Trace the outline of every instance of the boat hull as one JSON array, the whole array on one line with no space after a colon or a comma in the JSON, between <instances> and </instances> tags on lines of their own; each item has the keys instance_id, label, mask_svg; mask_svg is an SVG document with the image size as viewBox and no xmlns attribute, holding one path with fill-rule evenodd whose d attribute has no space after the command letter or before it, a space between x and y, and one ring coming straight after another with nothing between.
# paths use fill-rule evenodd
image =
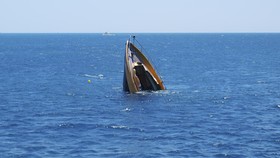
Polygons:
<instances>
[{"instance_id":1,"label":"boat hull","mask_svg":"<svg viewBox=\"0 0 280 158\"><path fill-rule=\"evenodd\" d=\"M165 88L163 84L163 82L159 76L156 72L154 68L147 58L134 44L127 40L126 44L124 61L124 70L123 83L123 87L124 91L129 91L127 92L133 93L144 90L149 90L153 91L160 90L164 90Z\"/></svg>"}]
</instances>

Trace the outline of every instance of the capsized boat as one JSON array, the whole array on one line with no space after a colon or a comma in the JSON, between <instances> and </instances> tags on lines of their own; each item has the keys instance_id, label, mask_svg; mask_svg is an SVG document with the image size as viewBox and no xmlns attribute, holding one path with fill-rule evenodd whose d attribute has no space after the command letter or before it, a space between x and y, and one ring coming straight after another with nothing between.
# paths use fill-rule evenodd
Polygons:
<instances>
[{"instance_id":1,"label":"capsized boat","mask_svg":"<svg viewBox=\"0 0 280 158\"><path fill-rule=\"evenodd\" d=\"M144 91L148 90L152 91L163 90L165 89L165 87L162 80L157 73L152 65L144 54L138 49L134 43L135 41L135 36L132 36L133 40L133 42L131 42L129 38L126 43L125 50L124 67L123 86L124 91L129 91L127 92L134 93L140 91Z\"/></svg>"}]
</instances>

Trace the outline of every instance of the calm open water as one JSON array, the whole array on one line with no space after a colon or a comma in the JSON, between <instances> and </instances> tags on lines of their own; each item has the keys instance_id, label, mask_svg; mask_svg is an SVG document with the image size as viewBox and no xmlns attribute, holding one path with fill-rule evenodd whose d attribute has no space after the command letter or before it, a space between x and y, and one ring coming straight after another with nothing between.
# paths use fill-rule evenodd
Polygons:
<instances>
[{"instance_id":1,"label":"calm open water","mask_svg":"<svg viewBox=\"0 0 280 158\"><path fill-rule=\"evenodd\" d=\"M162 77L168 90L157 92L144 92L136 94L128 94L122 91L123 63L125 42L129 38L129 34L117 34L113 36L103 36L99 34L0 34L0 157L40 158L91 157L243 157L280 157L280 34L136 34L136 38L140 41L145 48L146 54L152 61Z\"/></svg>"}]
</instances>

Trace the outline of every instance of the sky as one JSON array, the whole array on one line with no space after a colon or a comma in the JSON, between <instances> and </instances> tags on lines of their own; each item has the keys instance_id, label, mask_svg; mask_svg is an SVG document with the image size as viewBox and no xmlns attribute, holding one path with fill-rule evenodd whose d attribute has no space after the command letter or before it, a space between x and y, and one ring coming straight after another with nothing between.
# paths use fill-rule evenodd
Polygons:
<instances>
[{"instance_id":1,"label":"sky","mask_svg":"<svg viewBox=\"0 0 280 158\"><path fill-rule=\"evenodd\" d=\"M197 33L228 32L232 33L239 32L280 32L280 0L0 0L0 33L100 33L104 32L121 33Z\"/></svg>"}]
</instances>

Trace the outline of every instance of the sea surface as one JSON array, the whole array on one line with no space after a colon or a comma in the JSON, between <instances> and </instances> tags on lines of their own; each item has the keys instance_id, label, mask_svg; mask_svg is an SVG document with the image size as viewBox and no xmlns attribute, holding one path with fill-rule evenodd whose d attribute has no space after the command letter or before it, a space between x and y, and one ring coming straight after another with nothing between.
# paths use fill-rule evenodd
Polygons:
<instances>
[{"instance_id":1,"label":"sea surface","mask_svg":"<svg viewBox=\"0 0 280 158\"><path fill-rule=\"evenodd\" d=\"M112 35L92 34L0 34L0 158L68 158L117 157L124 158L138 157L142 158L151 157L228 157L232 158L247 157L256 157L265 158L280 157L280 34L220 34L134 34L143 47L144 52L152 62L163 80L167 90L154 92L142 92L134 94L128 94L122 90L125 42L131 34L116 34Z\"/></svg>"}]
</instances>

